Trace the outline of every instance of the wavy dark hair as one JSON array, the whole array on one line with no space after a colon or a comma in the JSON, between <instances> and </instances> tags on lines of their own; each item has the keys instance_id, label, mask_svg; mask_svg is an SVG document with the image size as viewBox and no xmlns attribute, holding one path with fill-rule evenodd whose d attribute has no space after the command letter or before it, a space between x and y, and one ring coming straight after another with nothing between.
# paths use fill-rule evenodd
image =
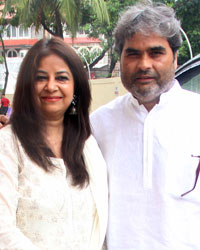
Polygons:
<instances>
[{"instance_id":1,"label":"wavy dark hair","mask_svg":"<svg viewBox=\"0 0 200 250\"><path fill-rule=\"evenodd\" d=\"M14 133L21 143L25 151L31 160L47 171L51 171L55 167L51 161L51 157L56 157L52 151L48 146L45 139L45 126L44 119L37 102L35 92L35 81L38 68L42 58L54 54L63 59L71 70L74 80L74 93L77 97L77 102L76 107L77 111L77 115L70 115L70 112L72 105L66 110L64 117L64 128L61 151L66 167L72 178L72 182L74 186L83 187L89 183L89 177L83 158L83 150L85 141L91 135L91 130L89 120L89 110L91 99L90 87L86 71L80 58L73 49L69 46L60 38L55 37L50 39L41 39L28 51L21 65L17 80L15 93L13 100L13 112L11 116L10 122Z\"/></svg>"}]
</instances>

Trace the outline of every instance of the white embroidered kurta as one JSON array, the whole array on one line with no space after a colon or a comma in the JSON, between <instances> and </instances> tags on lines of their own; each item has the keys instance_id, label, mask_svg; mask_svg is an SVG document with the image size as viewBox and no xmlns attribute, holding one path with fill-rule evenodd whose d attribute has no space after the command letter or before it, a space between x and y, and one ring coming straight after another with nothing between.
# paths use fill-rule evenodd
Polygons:
<instances>
[{"instance_id":1,"label":"white embroidered kurta","mask_svg":"<svg viewBox=\"0 0 200 250\"><path fill-rule=\"evenodd\" d=\"M103 244L107 223L107 186L106 167L104 161L98 148L96 142L92 136L86 141L84 149L84 157L90 177L90 184L87 188L81 189L70 185L70 177L66 178L66 168L62 159L51 159L57 167L50 173L46 172L29 159L25 153L22 154L23 164L18 162L19 158L16 152L16 146L13 142L13 138L10 126L7 126L0 131L0 250L94 250L100 250Z\"/></svg>"},{"instance_id":2,"label":"white embroidered kurta","mask_svg":"<svg viewBox=\"0 0 200 250\"><path fill-rule=\"evenodd\" d=\"M111 102L93 113L91 119L93 131L107 164L108 170L109 194L109 219L107 235L108 250L200 250L200 237L199 233L200 223L200 176L195 190L185 196L180 195L192 189L199 160L191 155L200 155L200 95L183 90L176 81L174 86L167 92L161 95L160 102L149 112L133 98L130 93Z\"/></svg>"}]
</instances>

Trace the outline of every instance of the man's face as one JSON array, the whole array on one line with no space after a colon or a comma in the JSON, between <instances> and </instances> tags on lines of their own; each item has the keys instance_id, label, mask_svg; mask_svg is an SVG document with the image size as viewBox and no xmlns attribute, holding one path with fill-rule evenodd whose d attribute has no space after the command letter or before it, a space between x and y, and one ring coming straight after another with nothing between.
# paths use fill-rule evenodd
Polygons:
<instances>
[{"instance_id":1,"label":"man's face","mask_svg":"<svg viewBox=\"0 0 200 250\"><path fill-rule=\"evenodd\" d=\"M162 93L167 91L171 88L175 70L177 66L177 53L174 57L168 42L165 38L155 34L153 34L150 36L146 36L140 33L135 33L132 38L126 41L123 48L121 56L121 76L122 82L126 89L137 99L140 104L144 104L148 111L157 103L159 102L159 98Z\"/></svg>"}]
</instances>

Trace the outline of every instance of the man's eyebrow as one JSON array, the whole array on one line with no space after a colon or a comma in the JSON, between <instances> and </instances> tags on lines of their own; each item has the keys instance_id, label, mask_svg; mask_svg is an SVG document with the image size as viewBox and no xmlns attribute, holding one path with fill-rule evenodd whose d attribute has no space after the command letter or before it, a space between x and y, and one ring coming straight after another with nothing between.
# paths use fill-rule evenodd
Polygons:
<instances>
[{"instance_id":1,"label":"man's eyebrow","mask_svg":"<svg viewBox=\"0 0 200 250\"><path fill-rule=\"evenodd\" d=\"M138 53L139 51L139 50L132 48L126 48L125 52L128 53Z\"/></svg>"},{"instance_id":2,"label":"man's eyebrow","mask_svg":"<svg viewBox=\"0 0 200 250\"><path fill-rule=\"evenodd\" d=\"M154 51L166 51L166 48L162 46L156 46L154 47L150 47L149 50L153 52Z\"/></svg>"}]
</instances>

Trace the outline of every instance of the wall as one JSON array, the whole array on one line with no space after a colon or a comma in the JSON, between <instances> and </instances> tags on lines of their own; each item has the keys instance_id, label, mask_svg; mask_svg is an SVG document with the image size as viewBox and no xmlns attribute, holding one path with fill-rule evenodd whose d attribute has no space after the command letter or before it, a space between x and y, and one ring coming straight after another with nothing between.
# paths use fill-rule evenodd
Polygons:
<instances>
[{"instance_id":1,"label":"wall","mask_svg":"<svg viewBox=\"0 0 200 250\"><path fill-rule=\"evenodd\" d=\"M93 79L91 81L91 88L92 98L91 111L93 111L104 104L105 104L119 96L123 95L128 92L126 90L125 88L124 88L119 77L113 77L113 78Z\"/></svg>"}]
</instances>

